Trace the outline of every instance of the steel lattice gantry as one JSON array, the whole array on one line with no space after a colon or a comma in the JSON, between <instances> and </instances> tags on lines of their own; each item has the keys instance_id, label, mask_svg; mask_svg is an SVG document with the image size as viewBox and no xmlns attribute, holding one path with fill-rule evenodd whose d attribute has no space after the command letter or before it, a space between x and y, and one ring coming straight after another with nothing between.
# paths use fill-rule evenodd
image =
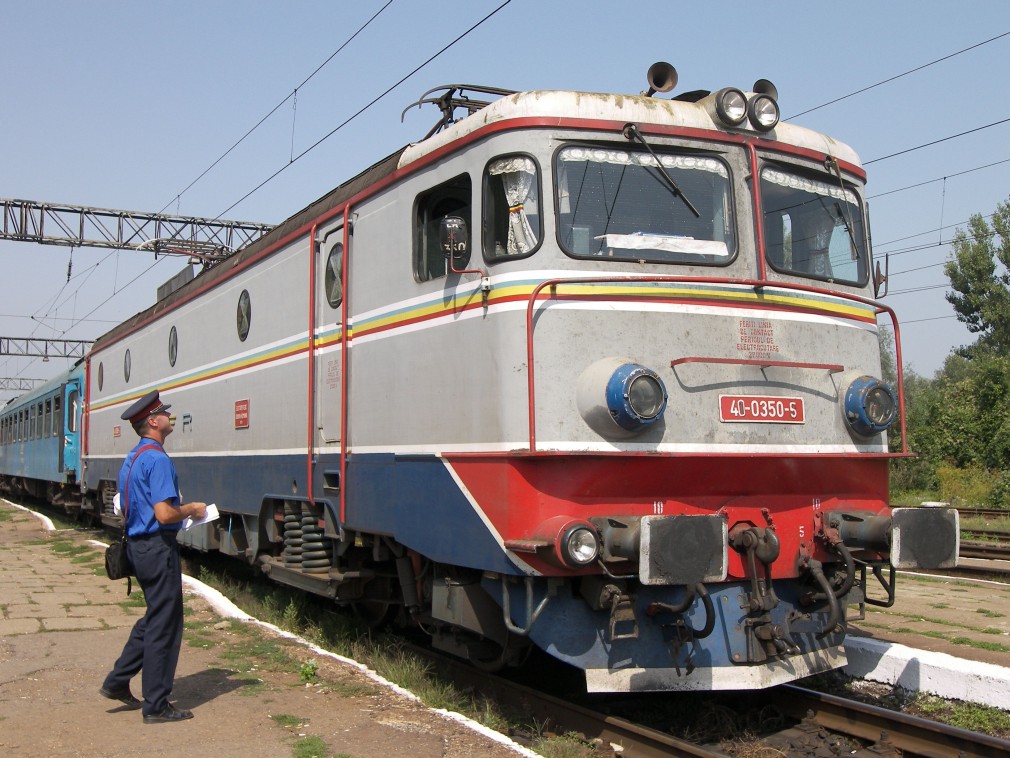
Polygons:
<instances>
[{"instance_id":1,"label":"steel lattice gantry","mask_svg":"<svg viewBox=\"0 0 1010 758\"><path fill-rule=\"evenodd\" d=\"M87 341L33 338L22 338L0 337L0 355L49 358L83 358L93 341Z\"/></svg>"},{"instance_id":2,"label":"steel lattice gantry","mask_svg":"<svg viewBox=\"0 0 1010 758\"><path fill-rule=\"evenodd\" d=\"M21 200L0 199L3 217L0 239L77 247L139 248L165 252L205 254L210 257L225 256L257 239L272 229L273 225L119 210Z\"/></svg>"},{"instance_id":3,"label":"steel lattice gantry","mask_svg":"<svg viewBox=\"0 0 1010 758\"><path fill-rule=\"evenodd\" d=\"M22 377L0 377L0 391L12 391L17 392L30 391L43 383L47 380Z\"/></svg>"}]
</instances>

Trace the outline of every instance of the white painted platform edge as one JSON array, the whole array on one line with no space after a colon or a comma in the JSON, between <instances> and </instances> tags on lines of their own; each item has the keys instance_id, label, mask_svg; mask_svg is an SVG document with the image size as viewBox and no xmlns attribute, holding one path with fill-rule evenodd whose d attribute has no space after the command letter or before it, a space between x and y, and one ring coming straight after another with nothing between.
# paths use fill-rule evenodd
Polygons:
<instances>
[{"instance_id":1,"label":"white painted platform edge","mask_svg":"<svg viewBox=\"0 0 1010 758\"><path fill-rule=\"evenodd\" d=\"M1010 668L958 658L947 654L920 650L901 645L868 638L848 637L844 642L848 663L843 672L851 676L899 686L910 691L923 691L948 699L967 701L1010 710Z\"/></svg>"}]
</instances>

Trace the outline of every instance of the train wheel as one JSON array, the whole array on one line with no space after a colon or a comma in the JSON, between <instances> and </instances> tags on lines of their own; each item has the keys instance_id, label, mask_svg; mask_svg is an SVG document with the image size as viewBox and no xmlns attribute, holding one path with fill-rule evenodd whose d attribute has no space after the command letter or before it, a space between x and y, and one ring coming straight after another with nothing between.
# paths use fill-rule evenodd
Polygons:
<instances>
[{"instance_id":1,"label":"train wheel","mask_svg":"<svg viewBox=\"0 0 1010 758\"><path fill-rule=\"evenodd\" d=\"M489 647L481 654L471 653L469 660L475 668L493 674L508 665L519 665L529 653L530 647L529 641L508 632L505 645L503 646L486 639L482 641Z\"/></svg>"},{"instance_id":2,"label":"train wheel","mask_svg":"<svg viewBox=\"0 0 1010 758\"><path fill-rule=\"evenodd\" d=\"M399 605L396 601L396 581L390 576L377 576L369 581L366 587L366 596L352 604L353 610L366 624L369 628L376 629L387 625L392 622L398 611Z\"/></svg>"},{"instance_id":3,"label":"train wheel","mask_svg":"<svg viewBox=\"0 0 1010 758\"><path fill-rule=\"evenodd\" d=\"M84 528L92 528L96 526L98 520L93 512L82 506L77 508L75 514L75 520L77 524Z\"/></svg>"}]
</instances>

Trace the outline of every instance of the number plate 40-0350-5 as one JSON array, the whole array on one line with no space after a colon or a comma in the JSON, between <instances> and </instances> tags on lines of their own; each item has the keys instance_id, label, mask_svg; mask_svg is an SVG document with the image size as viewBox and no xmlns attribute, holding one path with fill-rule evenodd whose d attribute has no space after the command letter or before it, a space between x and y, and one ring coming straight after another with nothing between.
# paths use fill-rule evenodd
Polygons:
<instances>
[{"instance_id":1,"label":"number plate 40-0350-5","mask_svg":"<svg viewBox=\"0 0 1010 758\"><path fill-rule=\"evenodd\" d=\"M804 402L802 398L796 397L740 395L720 395L720 422L776 423L801 424L805 422Z\"/></svg>"}]
</instances>

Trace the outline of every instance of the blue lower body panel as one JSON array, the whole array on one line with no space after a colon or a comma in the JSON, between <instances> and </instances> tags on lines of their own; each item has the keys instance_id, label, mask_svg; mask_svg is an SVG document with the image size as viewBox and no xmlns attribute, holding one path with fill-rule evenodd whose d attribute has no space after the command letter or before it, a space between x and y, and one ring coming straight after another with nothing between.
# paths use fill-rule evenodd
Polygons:
<instances>
[{"instance_id":1,"label":"blue lower body panel","mask_svg":"<svg viewBox=\"0 0 1010 758\"><path fill-rule=\"evenodd\" d=\"M508 558L497 534L482 518L439 457L378 455L349 456L346 475L346 517L342 523L339 517L339 492L324 488L324 473L339 472L339 455L321 456L314 462L312 489L315 501L330 509L333 522L347 529L391 536L403 545L437 562L510 574L521 573ZM259 517L265 500L308 500L306 456L302 455L277 456L174 457L183 499L216 503L223 514L229 513Z\"/></svg>"},{"instance_id":2,"label":"blue lower body panel","mask_svg":"<svg viewBox=\"0 0 1010 758\"><path fill-rule=\"evenodd\" d=\"M547 581L535 581L532 603L526 601L525 584L511 583L509 604L511 621L517 626L528 629L531 641L554 657L586 671L588 691L626 691L748 689L771 686L845 665L843 645L844 633L837 631L817 639L829 620L828 610L806 614L804 618L787 620L788 613L797 609L797 588L793 582L781 581L774 583L780 602L770 613L772 622L790 630L790 638L800 652L767 661L751 662L746 629L747 616L742 608L751 585L739 583L715 584L708 586L714 614L714 628L710 635L697 640L691 630L703 630L706 625L706 610L698 597L684 614L661 611L650 616L646 609L654 602L677 606L685 596L685 588L635 585L632 592L638 637L610 640L610 612L593 610L567 583L556 589L530 627L526 609L538 606L545 594ZM501 603L501 582L485 579L484 588Z\"/></svg>"}]
</instances>

